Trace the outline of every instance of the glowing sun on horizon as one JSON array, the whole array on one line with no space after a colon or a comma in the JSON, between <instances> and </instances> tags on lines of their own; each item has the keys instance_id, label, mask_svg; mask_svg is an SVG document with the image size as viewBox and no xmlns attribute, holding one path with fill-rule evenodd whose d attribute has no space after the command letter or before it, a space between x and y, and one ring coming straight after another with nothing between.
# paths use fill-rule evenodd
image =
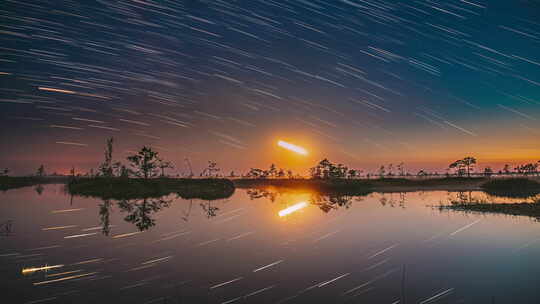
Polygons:
<instances>
[{"instance_id":1,"label":"glowing sun on horizon","mask_svg":"<svg viewBox=\"0 0 540 304\"><path fill-rule=\"evenodd\" d=\"M280 140L279 140L277 144L281 147L290 151L303 155L307 155L308 153L308 151L304 148L287 142Z\"/></svg>"}]
</instances>

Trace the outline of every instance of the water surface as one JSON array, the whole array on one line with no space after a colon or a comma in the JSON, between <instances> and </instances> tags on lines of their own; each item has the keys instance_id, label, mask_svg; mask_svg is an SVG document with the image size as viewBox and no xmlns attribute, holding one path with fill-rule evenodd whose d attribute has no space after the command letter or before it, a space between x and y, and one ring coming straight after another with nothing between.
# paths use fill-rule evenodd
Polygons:
<instances>
[{"instance_id":1,"label":"water surface","mask_svg":"<svg viewBox=\"0 0 540 304\"><path fill-rule=\"evenodd\" d=\"M480 199L501 202L513 202L509 199L490 197L480 192L452 193L441 191L383 194L375 193L362 197L327 197L308 192L296 191L281 193L275 191L237 190L231 198L216 201L186 200L170 196L159 199L123 201L105 201L93 198L71 197L63 192L61 185L46 185L41 188L29 187L0 193L0 267L3 296L11 303L328 303L398 303L402 298L408 303L493 303L540 303L538 289L540 273L540 223L530 218L488 214L473 214L439 210L431 207L454 200Z\"/></svg>"}]
</instances>

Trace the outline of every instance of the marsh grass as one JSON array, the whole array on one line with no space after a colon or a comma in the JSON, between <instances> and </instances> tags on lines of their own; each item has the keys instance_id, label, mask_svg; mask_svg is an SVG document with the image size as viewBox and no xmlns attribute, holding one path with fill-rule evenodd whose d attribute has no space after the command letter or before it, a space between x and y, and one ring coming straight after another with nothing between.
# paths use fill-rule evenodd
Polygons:
<instances>
[{"instance_id":1,"label":"marsh grass","mask_svg":"<svg viewBox=\"0 0 540 304\"><path fill-rule=\"evenodd\" d=\"M533 197L540 194L540 183L534 180L529 179L525 178L510 178L508 179L495 179L482 184L482 189L487 193L491 195L503 197L514 198L528 198Z\"/></svg>"},{"instance_id":2,"label":"marsh grass","mask_svg":"<svg viewBox=\"0 0 540 304\"><path fill-rule=\"evenodd\" d=\"M0 176L0 191L6 191L11 189L15 189L30 186L43 184L66 183L69 178L61 176L59 177L44 177L30 176L20 177L4 176Z\"/></svg>"},{"instance_id":3,"label":"marsh grass","mask_svg":"<svg viewBox=\"0 0 540 304\"><path fill-rule=\"evenodd\" d=\"M419 179L397 178L357 179L240 179L234 180L235 187L244 188L261 188L267 186L273 186L282 188L303 189L313 190L324 193L339 193L353 195L363 195L374 191L385 192L417 191L419 190L442 189L454 190L458 189L469 190L478 190L481 184L487 180L486 178L480 178L476 177L472 178L459 177L457 178L433 178Z\"/></svg>"},{"instance_id":4,"label":"marsh grass","mask_svg":"<svg viewBox=\"0 0 540 304\"><path fill-rule=\"evenodd\" d=\"M445 177L443 178L416 178L412 179L406 178L391 178L373 179L368 181L375 186L433 186L456 185L466 185L479 183L484 182L488 179L481 177Z\"/></svg>"},{"instance_id":5,"label":"marsh grass","mask_svg":"<svg viewBox=\"0 0 540 304\"><path fill-rule=\"evenodd\" d=\"M453 203L450 205L443 205L436 207L441 211L448 210L477 213L488 213L509 215L516 216L528 216L540 221L540 199L532 203L525 202L519 203L495 203L477 202L457 203Z\"/></svg>"}]
</instances>

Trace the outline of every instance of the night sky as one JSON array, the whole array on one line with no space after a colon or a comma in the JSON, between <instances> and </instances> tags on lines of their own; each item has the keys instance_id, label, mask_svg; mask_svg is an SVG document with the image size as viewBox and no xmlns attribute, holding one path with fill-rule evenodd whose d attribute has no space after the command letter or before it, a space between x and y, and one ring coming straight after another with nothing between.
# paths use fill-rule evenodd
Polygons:
<instances>
[{"instance_id":1,"label":"night sky","mask_svg":"<svg viewBox=\"0 0 540 304\"><path fill-rule=\"evenodd\" d=\"M225 172L268 166L271 162L303 172L323 157L369 171L380 165L404 161L409 170L425 169L442 171L452 161L468 155L475 156L482 166L520 163L540 160L540 2L519 0L429 1L316 0L182 1L14 1L4 0L0 6L0 167L10 167L15 174L32 173L42 162L50 172L66 173L72 165L84 172L101 162L106 138L115 137L114 159L121 160L143 145L151 145L165 158L175 162L178 174L186 171L183 159L188 157L197 171L214 159ZM309 156L301 156L277 147L276 142L281 139L307 148Z\"/></svg>"}]
</instances>

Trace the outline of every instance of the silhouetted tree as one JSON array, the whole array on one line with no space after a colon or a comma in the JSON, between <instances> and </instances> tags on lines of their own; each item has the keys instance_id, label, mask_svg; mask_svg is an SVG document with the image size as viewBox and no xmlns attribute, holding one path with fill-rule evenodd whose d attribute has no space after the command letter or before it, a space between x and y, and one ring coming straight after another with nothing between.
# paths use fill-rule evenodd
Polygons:
<instances>
[{"instance_id":1,"label":"silhouetted tree","mask_svg":"<svg viewBox=\"0 0 540 304\"><path fill-rule=\"evenodd\" d=\"M113 172L113 176L126 177L130 176L129 175L129 169L128 169L120 162L114 162L112 165Z\"/></svg>"},{"instance_id":2,"label":"silhouetted tree","mask_svg":"<svg viewBox=\"0 0 540 304\"><path fill-rule=\"evenodd\" d=\"M266 172L265 174L264 170L256 168L251 168L249 172L247 174L248 177L257 178L266 178Z\"/></svg>"},{"instance_id":3,"label":"silhouetted tree","mask_svg":"<svg viewBox=\"0 0 540 304\"><path fill-rule=\"evenodd\" d=\"M384 178L385 172L386 172L384 164L383 166L382 164L378 170L378 173L380 178Z\"/></svg>"},{"instance_id":4,"label":"silhouetted tree","mask_svg":"<svg viewBox=\"0 0 540 304\"><path fill-rule=\"evenodd\" d=\"M208 165L207 168L205 168L202 174L207 176L214 177L214 176L217 177L221 169L218 167L216 162L212 161L208 161Z\"/></svg>"},{"instance_id":5,"label":"silhouetted tree","mask_svg":"<svg viewBox=\"0 0 540 304\"><path fill-rule=\"evenodd\" d=\"M38 177L42 177L46 175L44 165L42 164L37 170L36 174Z\"/></svg>"},{"instance_id":6,"label":"silhouetted tree","mask_svg":"<svg viewBox=\"0 0 540 304\"><path fill-rule=\"evenodd\" d=\"M151 178L157 176L157 170L159 163L158 152L153 151L150 147L143 146L137 154L129 156L127 158L133 168L133 172L136 176L145 178L146 179Z\"/></svg>"},{"instance_id":7,"label":"silhouetted tree","mask_svg":"<svg viewBox=\"0 0 540 304\"><path fill-rule=\"evenodd\" d=\"M159 159L159 163L158 166L161 170L161 177L165 177L165 169L171 168L170 169L174 168L173 164L171 162L167 161L166 161Z\"/></svg>"},{"instance_id":8,"label":"silhouetted tree","mask_svg":"<svg viewBox=\"0 0 540 304\"><path fill-rule=\"evenodd\" d=\"M113 166L112 162L113 144L114 140L112 137L107 139L106 143L106 147L104 153L105 160L104 161L99 167L98 169L101 175L105 177L113 177Z\"/></svg>"},{"instance_id":9,"label":"silhouetted tree","mask_svg":"<svg viewBox=\"0 0 540 304\"><path fill-rule=\"evenodd\" d=\"M387 176L392 176L394 175L393 170L393 165L392 163L387 166L387 172L388 170Z\"/></svg>"},{"instance_id":10,"label":"silhouetted tree","mask_svg":"<svg viewBox=\"0 0 540 304\"><path fill-rule=\"evenodd\" d=\"M310 168L310 174L312 178L321 179L330 179L345 178L348 172L348 168L341 164L336 165L331 162L327 159L323 159L314 167Z\"/></svg>"},{"instance_id":11,"label":"silhouetted tree","mask_svg":"<svg viewBox=\"0 0 540 304\"><path fill-rule=\"evenodd\" d=\"M470 173L477 161L474 157L466 157L464 158L456 161L450 164L449 167L451 169L456 169L458 174L458 175L462 175L462 173L466 173L468 177L470 177Z\"/></svg>"},{"instance_id":12,"label":"silhouetted tree","mask_svg":"<svg viewBox=\"0 0 540 304\"><path fill-rule=\"evenodd\" d=\"M292 170L288 169L290 170L287 170L287 176L290 180L291 179L293 178L293 174Z\"/></svg>"},{"instance_id":13,"label":"silhouetted tree","mask_svg":"<svg viewBox=\"0 0 540 304\"><path fill-rule=\"evenodd\" d=\"M268 171L268 176L273 178L277 176L277 170L276 165L272 163Z\"/></svg>"},{"instance_id":14,"label":"silhouetted tree","mask_svg":"<svg viewBox=\"0 0 540 304\"><path fill-rule=\"evenodd\" d=\"M529 163L527 164L526 164L519 166L519 173L521 173L527 175L532 175L537 173L538 168L539 164L537 163Z\"/></svg>"},{"instance_id":15,"label":"silhouetted tree","mask_svg":"<svg viewBox=\"0 0 540 304\"><path fill-rule=\"evenodd\" d=\"M484 176L491 177L493 175L493 171L490 167L486 167L484 170Z\"/></svg>"},{"instance_id":16,"label":"silhouetted tree","mask_svg":"<svg viewBox=\"0 0 540 304\"><path fill-rule=\"evenodd\" d=\"M511 174L510 167L508 164L505 164L503 170L502 170L505 175L507 175Z\"/></svg>"},{"instance_id":17,"label":"silhouetted tree","mask_svg":"<svg viewBox=\"0 0 540 304\"><path fill-rule=\"evenodd\" d=\"M401 163L397 165L397 168L399 176L403 177L404 175L405 177L405 173L404 164L402 161Z\"/></svg>"}]
</instances>

